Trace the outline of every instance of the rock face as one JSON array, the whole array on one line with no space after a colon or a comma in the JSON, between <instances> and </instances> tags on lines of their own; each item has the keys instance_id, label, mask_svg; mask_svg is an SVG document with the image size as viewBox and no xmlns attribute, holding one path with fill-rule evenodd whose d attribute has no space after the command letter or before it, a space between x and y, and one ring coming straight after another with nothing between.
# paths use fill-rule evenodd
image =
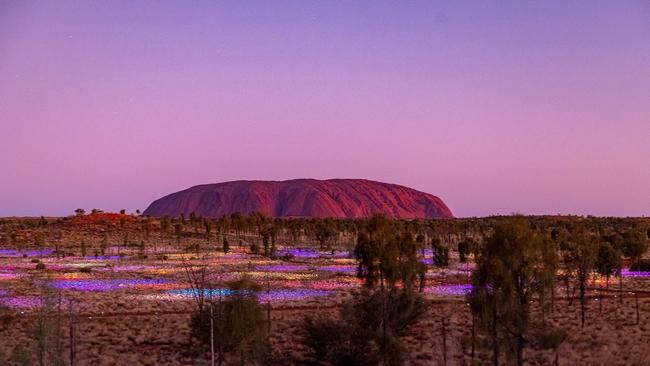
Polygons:
<instances>
[{"instance_id":1,"label":"rock face","mask_svg":"<svg viewBox=\"0 0 650 366\"><path fill-rule=\"evenodd\" d=\"M297 179L284 181L237 181L197 186L168 195L155 201L144 211L143 215L178 217L182 214L187 217L193 212L200 216L216 218L238 212L244 214L255 212L262 212L274 217L302 217L361 218L371 216L375 213L382 213L392 218L453 218L451 211L438 197L403 186L361 179L333 179L329 180Z\"/></svg>"}]
</instances>

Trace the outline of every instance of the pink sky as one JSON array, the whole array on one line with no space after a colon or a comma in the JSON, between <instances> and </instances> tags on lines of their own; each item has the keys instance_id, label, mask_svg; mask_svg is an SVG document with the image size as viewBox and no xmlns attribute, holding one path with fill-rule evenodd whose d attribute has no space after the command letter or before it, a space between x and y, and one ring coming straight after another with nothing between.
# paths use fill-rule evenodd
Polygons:
<instances>
[{"instance_id":1,"label":"pink sky","mask_svg":"<svg viewBox=\"0 0 650 366\"><path fill-rule=\"evenodd\" d=\"M509 213L638 216L650 214L650 4L646 1L591 1L497 2L489 5L482 1L404 2L326 2L280 1L241 2L1 1L0 12L0 215L67 215L78 207L109 210L145 208L154 198L198 184L240 179L365 178L405 185L440 196L458 217Z\"/></svg>"}]
</instances>

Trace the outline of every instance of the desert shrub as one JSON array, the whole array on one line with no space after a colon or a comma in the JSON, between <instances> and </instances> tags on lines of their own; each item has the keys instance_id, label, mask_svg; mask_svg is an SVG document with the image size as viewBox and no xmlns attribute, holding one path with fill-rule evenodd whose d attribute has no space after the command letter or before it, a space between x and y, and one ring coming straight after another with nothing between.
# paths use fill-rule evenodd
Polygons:
<instances>
[{"instance_id":1,"label":"desert shrub","mask_svg":"<svg viewBox=\"0 0 650 366\"><path fill-rule=\"evenodd\" d=\"M199 244L197 243L193 243L195 244L190 244L185 247L184 250L187 253L194 252L198 252L200 248Z\"/></svg>"},{"instance_id":2,"label":"desert shrub","mask_svg":"<svg viewBox=\"0 0 650 366\"><path fill-rule=\"evenodd\" d=\"M0 330L5 330L9 328L14 319L14 315L10 309L6 306L2 304L0 304Z\"/></svg>"},{"instance_id":3,"label":"desert shrub","mask_svg":"<svg viewBox=\"0 0 650 366\"><path fill-rule=\"evenodd\" d=\"M364 325L374 328L378 328L382 322L382 305L385 300L389 329L396 335L401 335L404 330L407 326L412 324L424 313L425 307L424 299L418 294L402 290L394 290L382 295L381 291L367 292L362 293L357 301L350 303L352 309L347 311L357 315ZM382 299L385 295L386 299Z\"/></svg>"},{"instance_id":4,"label":"desert shrub","mask_svg":"<svg viewBox=\"0 0 650 366\"><path fill-rule=\"evenodd\" d=\"M226 354L230 355L234 364L247 364L252 361L258 361L264 359L268 352L268 347L266 335L266 329L267 323L257 295L261 288L258 284L245 279L228 283L228 295L222 298L211 296L204 307L193 314L190 323L192 336L205 346L210 346L211 340L210 316L212 312L212 321L215 347L220 358Z\"/></svg>"},{"instance_id":5,"label":"desert shrub","mask_svg":"<svg viewBox=\"0 0 650 366\"><path fill-rule=\"evenodd\" d=\"M45 270L46 268L45 264L43 263L44 262L38 261L35 268L37 270Z\"/></svg>"},{"instance_id":6,"label":"desert shrub","mask_svg":"<svg viewBox=\"0 0 650 366\"><path fill-rule=\"evenodd\" d=\"M358 323L349 323L345 321L322 317L306 317L302 323L303 337L303 343L308 351L308 364L315 365L329 365L370 366L379 364L379 351L373 341L375 337L371 329L360 327Z\"/></svg>"},{"instance_id":7,"label":"desert shrub","mask_svg":"<svg viewBox=\"0 0 650 366\"><path fill-rule=\"evenodd\" d=\"M642 259L630 266L630 270L633 271L650 271L650 259Z\"/></svg>"},{"instance_id":8,"label":"desert shrub","mask_svg":"<svg viewBox=\"0 0 650 366\"><path fill-rule=\"evenodd\" d=\"M25 345L19 344L14 349L12 353L10 365L14 366L27 366L32 364L31 359L30 353Z\"/></svg>"},{"instance_id":9,"label":"desert shrub","mask_svg":"<svg viewBox=\"0 0 650 366\"><path fill-rule=\"evenodd\" d=\"M47 282L39 284L41 292L40 299L42 306L36 310L32 319L30 319L29 329L33 350L33 355L36 356L39 365L63 365L65 353L63 348L62 317L60 306L62 299L61 292L54 288Z\"/></svg>"},{"instance_id":10,"label":"desert shrub","mask_svg":"<svg viewBox=\"0 0 650 366\"><path fill-rule=\"evenodd\" d=\"M556 349L563 343L567 336L566 329L553 327L548 325L535 328L532 332L533 346L539 349Z\"/></svg>"},{"instance_id":11,"label":"desert shrub","mask_svg":"<svg viewBox=\"0 0 650 366\"><path fill-rule=\"evenodd\" d=\"M425 305L423 298L418 294L412 292L400 290L383 293L379 291L364 291L358 294L344 306L338 319L319 317L308 317L302 322L303 343L308 350L309 363L315 365L375 365L380 363L381 356L385 357L385 365L399 365L403 364L402 356L403 350L398 338L403 332L406 327L414 322L424 313ZM385 334L382 319L384 303L386 307L386 332Z\"/></svg>"},{"instance_id":12,"label":"desert shrub","mask_svg":"<svg viewBox=\"0 0 650 366\"><path fill-rule=\"evenodd\" d=\"M84 273L91 273L92 271L92 267L88 266L84 266L79 269L79 272Z\"/></svg>"},{"instance_id":13,"label":"desert shrub","mask_svg":"<svg viewBox=\"0 0 650 366\"><path fill-rule=\"evenodd\" d=\"M40 259L34 258L29 261L32 263L37 264L42 261L38 260Z\"/></svg>"}]
</instances>

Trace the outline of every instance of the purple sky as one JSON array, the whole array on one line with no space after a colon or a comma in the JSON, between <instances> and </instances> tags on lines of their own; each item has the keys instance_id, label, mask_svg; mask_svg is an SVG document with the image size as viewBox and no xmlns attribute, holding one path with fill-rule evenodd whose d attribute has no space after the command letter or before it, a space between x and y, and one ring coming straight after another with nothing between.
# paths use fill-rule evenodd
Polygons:
<instances>
[{"instance_id":1,"label":"purple sky","mask_svg":"<svg viewBox=\"0 0 650 366\"><path fill-rule=\"evenodd\" d=\"M530 214L557 213L634 216L650 215L650 1L452 1L395 2L267 1L251 2L17 1L0 1L0 215L67 215L78 207L109 210L145 208L154 198L198 184L241 179L339 178L356 177L402 184L440 196L458 217L518 212Z\"/></svg>"}]
</instances>

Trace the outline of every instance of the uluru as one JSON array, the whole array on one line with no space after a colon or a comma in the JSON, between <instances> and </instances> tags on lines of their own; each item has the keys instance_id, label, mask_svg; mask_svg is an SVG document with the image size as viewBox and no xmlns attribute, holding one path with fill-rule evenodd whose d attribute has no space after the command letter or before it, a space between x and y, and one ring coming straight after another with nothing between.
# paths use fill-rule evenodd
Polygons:
<instances>
[{"instance_id":1,"label":"uluru","mask_svg":"<svg viewBox=\"0 0 650 366\"><path fill-rule=\"evenodd\" d=\"M172 217L187 216L193 213L205 217L219 217L235 213L248 214L254 212L262 212L273 217L336 218L365 218L379 212L391 218L408 219L453 218L452 212L441 199L433 195L400 185L361 179L332 179L326 180L304 179L281 181L242 180L211 184L199 185L168 195L154 201L142 214L157 217L167 216Z\"/></svg>"}]
</instances>

